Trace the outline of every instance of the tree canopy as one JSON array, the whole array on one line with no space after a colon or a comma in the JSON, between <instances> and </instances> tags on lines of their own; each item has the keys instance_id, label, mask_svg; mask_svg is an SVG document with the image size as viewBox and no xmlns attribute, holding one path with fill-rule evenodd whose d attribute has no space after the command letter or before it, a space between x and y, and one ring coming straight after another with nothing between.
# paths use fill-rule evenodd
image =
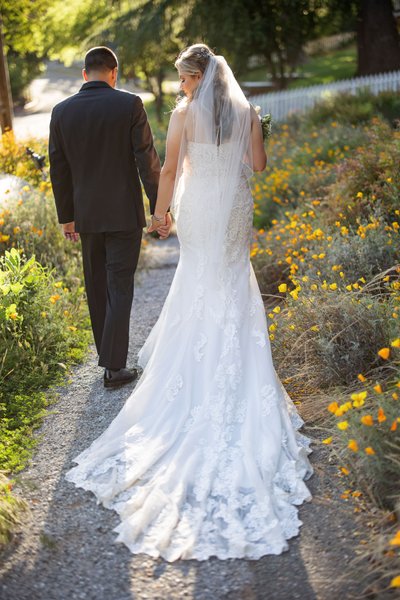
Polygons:
<instances>
[{"instance_id":1,"label":"tree canopy","mask_svg":"<svg viewBox=\"0 0 400 600\"><path fill-rule=\"evenodd\" d=\"M96 44L108 45L116 51L120 59L122 77L141 77L156 97L160 115L163 92L162 83L180 49L191 43L202 41L209 44L217 53L224 54L238 76L246 72L249 59L256 57L276 87L285 87L303 54L304 44L311 39L348 30L357 32L358 58L358 73L362 74L400 68L400 46L391 0L188 0L184 3L176 0L58 0L0 0L13 90L14 94L18 94L31 77L35 76L46 58L58 58L67 63L82 55L87 48Z\"/></svg>"}]
</instances>

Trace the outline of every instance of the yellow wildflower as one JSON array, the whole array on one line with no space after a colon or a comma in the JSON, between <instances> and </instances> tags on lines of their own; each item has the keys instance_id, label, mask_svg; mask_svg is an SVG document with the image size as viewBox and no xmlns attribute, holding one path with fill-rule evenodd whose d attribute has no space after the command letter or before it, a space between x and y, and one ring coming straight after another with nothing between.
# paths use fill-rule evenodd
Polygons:
<instances>
[{"instance_id":1,"label":"yellow wildflower","mask_svg":"<svg viewBox=\"0 0 400 600\"><path fill-rule=\"evenodd\" d=\"M359 375L358 373L357 379L358 377L359 381L364 382L367 380L365 376L364 375L360 373Z\"/></svg>"},{"instance_id":2,"label":"yellow wildflower","mask_svg":"<svg viewBox=\"0 0 400 600\"><path fill-rule=\"evenodd\" d=\"M373 424L373 420L372 416L368 414L369 415L363 415L360 420L362 424L366 425L367 426L372 426Z\"/></svg>"},{"instance_id":3,"label":"yellow wildflower","mask_svg":"<svg viewBox=\"0 0 400 600\"><path fill-rule=\"evenodd\" d=\"M283 283L278 286L278 289L280 293L285 293L287 290L287 284L285 283Z\"/></svg>"},{"instance_id":4,"label":"yellow wildflower","mask_svg":"<svg viewBox=\"0 0 400 600\"><path fill-rule=\"evenodd\" d=\"M323 444L328 445L332 443L333 438L332 436L327 438L326 438L323 440L322 441Z\"/></svg>"},{"instance_id":5,"label":"yellow wildflower","mask_svg":"<svg viewBox=\"0 0 400 600\"><path fill-rule=\"evenodd\" d=\"M369 393L365 390L360 392L351 394L351 399L356 402L360 402L361 403L360 406L364 402L368 394Z\"/></svg>"},{"instance_id":6,"label":"yellow wildflower","mask_svg":"<svg viewBox=\"0 0 400 600\"><path fill-rule=\"evenodd\" d=\"M396 348L400 348L400 338L397 338L391 342L391 346Z\"/></svg>"},{"instance_id":7,"label":"yellow wildflower","mask_svg":"<svg viewBox=\"0 0 400 600\"><path fill-rule=\"evenodd\" d=\"M390 348L384 347L379 350L377 354L383 359L386 360L389 358L390 354Z\"/></svg>"},{"instance_id":8,"label":"yellow wildflower","mask_svg":"<svg viewBox=\"0 0 400 600\"><path fill-rule=\"evenodd\" d=\"M354 452L357 452L359 448L358 447L357 441L353 439L350 439L348 443L348 448Z\"/></svg>"},{"instance_id":9,"label":"yellow wildflower","mask_svg":"<svg viewBox=\"0 0 400 600\"><path fill-rule=\"evenodd\" d=\"M390 587L396 588L400 587L400 575L393 577L390 583Z\"/></svg>"},{"instance_id":10,"label":"yellow wildflower","mask_svg":"<svg viewBox=\"0 0 400 600\"><path fill-rule=\"evenodd\" d=\"M379 423L386 421L387 418L385 414L383 409L380 407L379 406L378 412L378 416L377 418Z\"/></svg>"},{"instance_id":11,"label":"yellow wildflower","mask_svg":"<svg viewBox=\"0 0 400 600\"><path fill-rule=\"evenodd\" d=\"M341 421L337 423L337 427L341 430L346 430L348 427L349 426L348 421Z\"/></svg>"},{"instance_id":12,"label":"yellow wildflower","mask_svg":"<svg viewBox=\"0 0 400 600\"><path fill-rule=\"evenodd\" d=\"M389 541L389 545L394 546L400 546L400 529L399 529L393 538Z\"/></svg>"},{"instance_id":13,"label":"yellow wildflower","mask_svg":"<svg viewBox=\"0 0 400 600\"><path fill-rule=\"evenodd\" d=\"M375 455L375 452L372 447L369 446L365 448L365 453L368 455Z\"/></svg>"}]
</instances>

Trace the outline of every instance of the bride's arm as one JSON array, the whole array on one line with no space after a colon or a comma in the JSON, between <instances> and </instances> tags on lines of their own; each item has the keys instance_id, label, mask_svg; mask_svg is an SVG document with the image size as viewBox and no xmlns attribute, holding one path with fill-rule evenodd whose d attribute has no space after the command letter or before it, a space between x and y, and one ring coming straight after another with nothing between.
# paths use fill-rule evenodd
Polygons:
<instances>
[{"instance_id":1,"label":"bride's arm","mask_svg":"<svg viewBox=\"0 0 400 600\"><path fill-rule=\"evenodd\" d=\"M154 231L160 226L160 222L164 222L167 211L170 206L173 194L179 155L183 130L185 119L185 109L175 109L172 113L168 129L166 144L166 155L164 164L161 170L156 204L154 212L155 219L153 218L151 226L148 231Z\"/></svg>"},{"instance_id":2,"label":"bride's arm","mask_svg":"<svg viewBox=\"0 0 400 600\"><path fill-rule=\"evenodd\" d=\"M257 114L253 106L251 106L251 138L252 146L253 168L254 171L262 171L265 169L267 162L267 156L265 150L264 144L261 124Z\"/></svg>"}]
</instances>

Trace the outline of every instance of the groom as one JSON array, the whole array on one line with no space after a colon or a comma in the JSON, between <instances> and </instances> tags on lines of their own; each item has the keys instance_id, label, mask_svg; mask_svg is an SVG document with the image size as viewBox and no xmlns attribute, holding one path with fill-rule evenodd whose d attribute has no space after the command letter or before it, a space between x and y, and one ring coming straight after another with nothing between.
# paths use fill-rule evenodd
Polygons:
<instances>
[{"instance_id":1,"label":"groom","mask_svg":"<svg viewBox=\"0 0 400 600\"><path fill-rule=\"evenodd\" d=\"M118 63L116 55L107 47L97 47L87 51L83 73L85 82L78 93L68 98L54 107L50 125L49 154L51 179L59 221L62 225L65 237L74 241L81 239L85 285L94 337L99 357L99 365L105 368L104 387L116 387L133 381L137 376L137 369L126 369L129 338L129 324L134 285L134 275L139 255L143 228L146 224L140 178L149 199L152 215L155 207L160 171L160 162L153 144L152 134L141 99L137 95L115 89L117 79ZM171 221L168 215L157 231L161 237L168 237Z\"/></svg>"}]
</instances>

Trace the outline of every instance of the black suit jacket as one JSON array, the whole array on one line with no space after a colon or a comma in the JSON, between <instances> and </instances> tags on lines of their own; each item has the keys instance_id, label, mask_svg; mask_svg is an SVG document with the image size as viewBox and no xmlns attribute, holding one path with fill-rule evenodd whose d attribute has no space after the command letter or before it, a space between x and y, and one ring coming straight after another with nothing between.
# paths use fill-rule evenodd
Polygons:
<instances>
[{"instance_id":1,"label":"black suit jacket","mask_svg":"<svg viewBox=\"0 0 400 600\"><path fill-rule=\"evenodd\" d=\"M153 144L153 138L141 98L133 94L112 88L104 81L92 81L84 84L79 92L55 106L52 113L49 143L50 175L60 224L75 221L76 231L85 232L125 231L146 226L141 185L139 175L150 202L151 213L154 213L160 170L160 162Z\"/></svg>"}]
</instances>

